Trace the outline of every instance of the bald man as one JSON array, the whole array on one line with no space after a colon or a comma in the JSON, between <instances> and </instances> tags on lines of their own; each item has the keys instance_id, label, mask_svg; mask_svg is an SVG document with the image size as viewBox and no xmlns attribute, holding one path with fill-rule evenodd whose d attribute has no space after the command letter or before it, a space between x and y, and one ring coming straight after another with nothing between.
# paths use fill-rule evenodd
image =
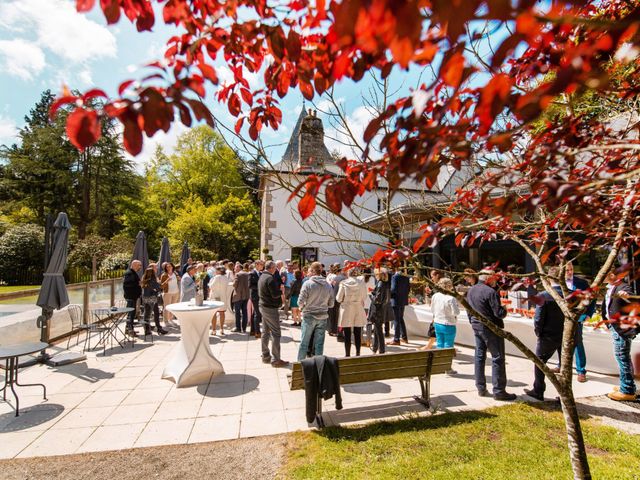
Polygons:
<instances>
[{"instance_id":1,"label":"bald man","mask_svg":"<svg viewBox=\"0 0 640 480\"><path fill-rule=\"evenodd\" d=\"M125 273L123 279L123 290L127 308L133 308L133 310L128 313L126 328L126 333L132 336L136 336L133 326L133 324L136 314L137 302L141 295L142 291L138 274L142 267L142 263L138 260L133 260L130 265L130 267Z\"/></svg>"}]
</instances>

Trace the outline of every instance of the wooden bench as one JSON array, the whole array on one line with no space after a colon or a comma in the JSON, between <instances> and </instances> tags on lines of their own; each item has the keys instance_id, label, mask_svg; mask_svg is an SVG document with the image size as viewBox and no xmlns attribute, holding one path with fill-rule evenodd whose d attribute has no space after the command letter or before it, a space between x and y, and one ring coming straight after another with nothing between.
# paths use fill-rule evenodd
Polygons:
<instances>
[{"instance_id":1,"label":"wooden bench","mask_svg":"<svg viewBox=\"0 0 640 480\"><path fill-rule=\"evenodd\" d=\"M417 402L429 407L430 403L430 379L432 375L442 374L451 369L455 348L404 352L343 358L338 359L340 384L343 385L393 379L418 377L421 389L421 395L414 397ZM297 362L292 365L292 372L289 377L290 389L295 390L304 389L304 378L301 363ZM318 397L317 420L318 426L323 427L324 423L322 419L322 399Z\"/></svg>"}]
</instances>

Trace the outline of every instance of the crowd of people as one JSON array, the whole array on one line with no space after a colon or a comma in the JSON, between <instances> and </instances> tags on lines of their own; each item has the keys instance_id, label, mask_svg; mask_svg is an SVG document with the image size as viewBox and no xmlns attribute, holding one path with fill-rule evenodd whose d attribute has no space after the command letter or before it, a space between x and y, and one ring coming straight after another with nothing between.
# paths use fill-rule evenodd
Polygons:
<instances>
[{"instance_id":1,"label":"crowd of people","mask_svg":"<svg viewBox=\"0 0 640 480\"><path fill-rule=\"evenodd\" d=\"M199 294L205 299L220 301L224 305L214 312L211 325L212 334L224 335L225 316L230 310L236 319L233 332L247 333L261 340L262 361L278 368L289 364L280 357L281 322L291 320L291 325L301 327L298 361L324 352L325 335L332 336L343 342L345 356L360 355L363 344L375 354L385 354L387 345L403 345L409 342L404 316L405 307L409 304L411 279L404 271L377 267L373 272L349 268L349 263L331 265L327 270L319 261L303 266L291 261L258 261L244 263L228 261L194 262L190 259L177 269L171 262L163 263L160 272L155 264L150 264L140 278L141 263L135 259L124 277L124 295L128 306L135 307L139 300L142 307L145 335L150 333L152 312L156 331L163 336L167 331L160 323L159 305L189 301ZM488 351L492 365L492 395L496 400L513 401L517 396L506 391L505 341L486 325L486 320L503 329L507 311L501 301L497 287L498 276L492 270L465 270L462 283L458 286L440 270L430 270L431 283L438 286L437 290L426 287L424 293L430 303L433 320L427 333L428 343L420 349L452 348L455 342L457 320L463 309L453 295L446 294L461 286L470 309L467 315L475 335L475 385L480 396L490 395L486 385L485 366ZM534 330L538 340L535 353L545 362L561 349L565 315L551 295L543 292L535 310ZM615 400L634 400L636 392L630 355L631 335L612 325L615 353L620 369L620 387L608 395ZM630 290L612 274L602 310L603 318L616 316ZM583 324L595 311L596 303L593 299L579 319L575 342L577 382L586 382L586 355L582 339ZM564 272L568 292L587 289L589 283L575 275L570 263ZM526 394L537 399L544 399L545 384L543 371L535 367L533 389L525 389ZM550 267L548 276L557 292L563 293L558 283L560 268ZM167 328L176 327L173 316L164 308L163 319ZM134 335L135 309L128 317L127 334Z\"/></svg>"}]
</instances>

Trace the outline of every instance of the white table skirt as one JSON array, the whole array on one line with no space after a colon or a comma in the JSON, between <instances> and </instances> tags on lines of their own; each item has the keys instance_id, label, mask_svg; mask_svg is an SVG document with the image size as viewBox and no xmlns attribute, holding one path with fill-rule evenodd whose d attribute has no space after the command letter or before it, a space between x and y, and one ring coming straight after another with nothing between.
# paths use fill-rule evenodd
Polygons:
<instances>
[{"instance_id":1,"label":"white table skirt","mask_svg":"<svg viewBox=\"0 0 640 480\"><path fill-rule=\"evenodd\" d=\"M202 306L197 306L184 302L169 305L165 307L180 320L181 334L181 339L165 368L162 375L162 379L170 379L174 381L177 387L193 386L208 383L211 377L225 373L221 362L214 357L209 345L209 333L212 317L216 309L220 308L223 304L222 302L208 301Z\"/></svg>"},{"instance_id":2,"label":"white table skirt","mask_svg":"<svg viewBox=\"0 0 640 480\"><path fill-rule=\"evenodd\" d=\"M613 344L611 333L605 329L594 330L590 327L584 327L583 334L583 343L585 347L588 371L612 375L617 375L619 371L613 352ZM432 318L430 307L426 305L410 305L405 310L405 322L409 337L426 337ZM518 337L528 347L534 351L537 340L533 328L533 319L510 315L504 319L506 329ZM471 347L475 347L475 336L464 310L458 317L456 338L454 343ZM640 360L640 335L632 342L631 351L631 356L635 366ZM524 355L514 345L505 341L506 353L522 357Z\"/></svg>"}]
</instances>

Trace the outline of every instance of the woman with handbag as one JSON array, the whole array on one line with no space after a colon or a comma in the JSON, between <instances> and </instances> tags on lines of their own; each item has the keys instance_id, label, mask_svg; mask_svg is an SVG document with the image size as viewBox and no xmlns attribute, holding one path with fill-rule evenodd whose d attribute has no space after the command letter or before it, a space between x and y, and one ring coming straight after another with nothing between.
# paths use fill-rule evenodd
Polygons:
<instances>
[{"instance_id":1,"label":"woman with handbag","mask_svg":"<svg viewBox=\"0 0 640 480\"><path fill-rule=\"evenodd\" d=\"M146 270L141 280L142 293L141 302L144 308L143 322L146 336L151 333L150 324L150 315L152 310L154 314L154 321L158 334L164 335L168 332L161 327L159 320L158 298L161 293L161 287L157 279L156 272L156 264L152 262Z\"/></svg>"}]
</instances>

